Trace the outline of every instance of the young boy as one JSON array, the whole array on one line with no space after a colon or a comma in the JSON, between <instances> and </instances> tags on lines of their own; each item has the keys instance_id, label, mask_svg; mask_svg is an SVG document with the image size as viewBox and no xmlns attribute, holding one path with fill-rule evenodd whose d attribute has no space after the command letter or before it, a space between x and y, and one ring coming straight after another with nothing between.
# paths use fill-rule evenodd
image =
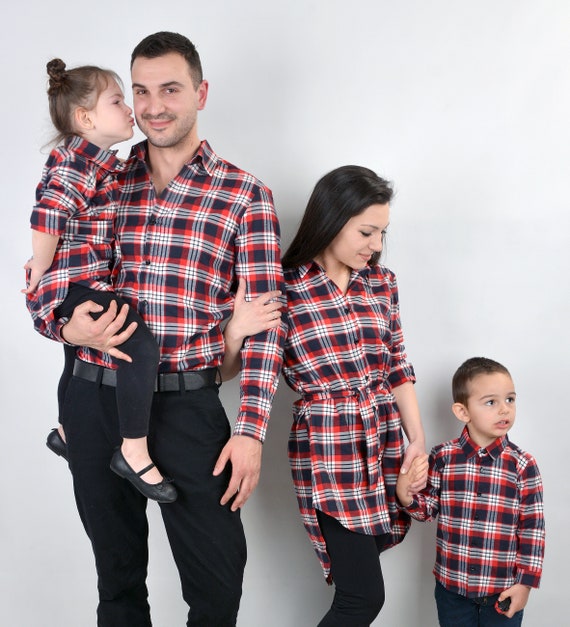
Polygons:
<instances>
[{"instance_id":1,"label":"young boy","mask_svg":"<svg viewBox=\"0 0 570 627\"><path fill-rule=\"evenodd\" d=\"M425 472L428 457L417 458L406 474L400 474L397 484L397 495L401 505L415 520L430 521L438 515L435 595L440 627L466 627L522 624L523 611L531 589L539 586L542 568L545 533L541 476L534 458L509 440L507 434L514 423L516 410L514 385L507 368L492 360L478 357L469 359L459 367L453 378L453 413L465 426L459 438L434 447L429 458L428 486L420 493L411 496L409 487L418 473Z\"/></svg>"}]
</instances>

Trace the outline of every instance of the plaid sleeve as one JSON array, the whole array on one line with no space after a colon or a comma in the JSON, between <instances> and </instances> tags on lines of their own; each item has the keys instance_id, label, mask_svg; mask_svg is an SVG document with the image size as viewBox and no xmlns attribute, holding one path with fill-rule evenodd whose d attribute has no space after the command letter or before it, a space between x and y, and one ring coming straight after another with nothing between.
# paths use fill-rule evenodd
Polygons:
<instances>
[{"instance_id":1,"label":"plaid sleeve","mask_svg":"<svg viewBox=\"0 0 570 627\"><path fill-rule=\"evenodd\" d=\"M87 191L85 180L86 175L78 169L80 164L70 161L65 161L51 168L47 167L36 191L36 203L33 209L30 222L33 229L55 235L60 235L64 233L68 218L76 213L79 207L84 207L86 203L84 195Z\"/></svg>"},{"instance_id":2,"label":"plaid sleeve","mask_svg":"<svg viewBox=\"0 0 570 627\"><path fill-rule=\"evenodd\" d=\"M252 202L244 214L236 244L237 253L236 264L236 278L245 277L247 284L248 296L253 299L267 291L280 290L284 293L283 275L280 260L280 230L270 191L266 188L260 187ZM282 360L282 347L285 335L285 327L284 322L279 328L261 333L247 339L241 352L242 364L240 387L241 404L234 431L235 435L247 435L262 441L264 440L272 402L278 383Z\"/></svg>"},{"instance_id":3,"label":"plaid sleeve","mask_svg":"<svg viewBox=\"0 0 570 627\"><path fill-rule=\"evenodd\" d=\"M516 563L516 582L537 588L540 582L544 555L545 541L545 526L543 510L543 494L541 477L535 460L528 453L523 459L523 466L519 478L519 487L521 500L518 529L518 547Z\"/></svg>"},{"instance_id":4,"label":"plaid sleeve","mask_svg":"<svg viewBox=\"0 0 570 627\"><path fill-rule=\"evenodd\" d=\"M69 218L85 200L69 180L71 176L77 185L80 179L78 174L70 167L61 165L52 167L46 166L42 179L36 191L36 203L32 211L30 222L32 229L54 235L62 235L65 231L66 225ZM69 277L64 267L46 274L42 278L35 292L26 296L26 305L33 321L34 327L39 333L55 341L62 341L60 330L65 321L57 320L54 315L54 309L64 300L68 289Z\"/></svg>"},{"instance_id":5,"label":"plaid sleeve","mask_svg":"<svg viewBox=\"0 0 570 627\"><path fill-rule=\"evenodd\" d=\"M390 324L392 340L391 345L391 369L388 379L391 386L396 387L407 382L415 382L416 378L412 365L408 362L403 341L403 335L400 318L399 296L396 278L391 272L390 289L391 297L390 320Z\"/></svg>"}]
</instances>

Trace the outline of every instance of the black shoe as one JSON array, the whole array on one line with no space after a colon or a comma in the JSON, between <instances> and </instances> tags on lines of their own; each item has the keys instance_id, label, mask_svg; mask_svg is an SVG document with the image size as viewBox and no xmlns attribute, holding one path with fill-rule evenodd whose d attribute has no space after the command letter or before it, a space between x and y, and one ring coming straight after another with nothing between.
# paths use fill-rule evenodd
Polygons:
<instances>
[{"instance_id":1,"label":"black shoe","mask_svg":"<svg viewBox=\"0 0 570 627\"><path fill-rule=\"evenodd\" d=\"M57 428L53 428L47 437L46 445L50 450L59 456L63 457L68 462L68 457L67 444L61 437Z\"/></svg>"},{"instance_id":2,"label":"black shoe","mask_svg":"<svg viewBox=\"0 0 570 627\"><path fill-rule=\"evenodd\" d=\"M141 479L142 476L156 465L152 463L138 472L134 471L125 459L120 449L117 449L111 458L110 467L113 472L129 481L146 497L161 503L169 503L174 502L177 498L177 493L176 489L169 478L164 478L159 484L150 484Z\"/></svg>"}]
</instances>

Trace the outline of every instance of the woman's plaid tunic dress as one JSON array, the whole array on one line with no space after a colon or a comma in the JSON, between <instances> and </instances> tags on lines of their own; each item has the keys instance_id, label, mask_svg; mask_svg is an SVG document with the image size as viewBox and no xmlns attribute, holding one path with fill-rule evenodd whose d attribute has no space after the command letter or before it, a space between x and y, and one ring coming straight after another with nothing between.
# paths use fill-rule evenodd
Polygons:
<instances>
[{"instance_id":1,"label":"woman's plaid tunic dress","mask_svg":"<svg viewBox=\"0 0 570 627\"><path fill-rule=\"evenodd\" d=\"M397 508L395 500L395 485L405 448L399 413L391 389L401 384L415 381L414 369L407 361L400 322L398 294L395 276L389 269L379 265L352 272L347 293L343 294L317 263L313 263L286 270L288 336L285 344L283 373L289 386L302 396L294 405L294 419L289 442L289 458L301 516L327 578L330 574L330 561L316 517L316 509L336 518L345 528L368 535L391 534L390 546L402 541L409 527L409 517Z\"/></svg>"}]
</instances>

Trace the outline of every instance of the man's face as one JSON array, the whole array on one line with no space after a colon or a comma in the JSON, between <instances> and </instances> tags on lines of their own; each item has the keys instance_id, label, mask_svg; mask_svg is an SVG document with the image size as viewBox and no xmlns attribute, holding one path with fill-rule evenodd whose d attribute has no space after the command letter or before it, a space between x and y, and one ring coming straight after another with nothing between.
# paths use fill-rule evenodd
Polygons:
<instances>
[{"instance_id":1,"label":"man's face","mask_svg":"<svg viewBox=\"0 0 570 627\"><path fill-rule=\"evenodd\" d=\"M147 137L151 145L161 148L183 147L193 145L198 141L196 122L198 111L204 108L207 96L207 84L204 80L196 89L193 84L189 66L185 59L179 53L171 53L157 58L137 57L132 65L133 101L135 115L139 128Z\"/></svg>"}]
</instances>

